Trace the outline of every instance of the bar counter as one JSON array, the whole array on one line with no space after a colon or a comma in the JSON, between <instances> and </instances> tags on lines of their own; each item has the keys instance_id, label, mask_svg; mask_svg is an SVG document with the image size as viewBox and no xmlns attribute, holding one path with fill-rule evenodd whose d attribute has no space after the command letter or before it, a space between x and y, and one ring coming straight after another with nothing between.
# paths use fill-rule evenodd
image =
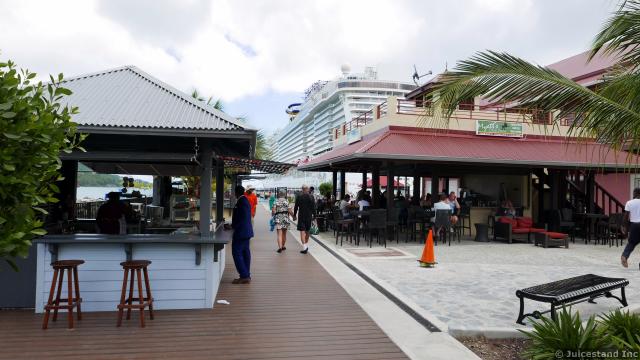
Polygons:
<instances>
[{"instance_id":1,"label":"bar counter","mask_svg":"<svg viewBox=\"0 0 640 360\"><path fill-rule=\"evenodd\" d=\"M132 234L122 235L88 234L48 235L33 241L37 245L36 312L42 312L49 293L53 273L50 263L56 260L77 259L86 261L78 268L83 311L114 311L119 301L122 284L123 272L120 262L133 259L150 260L149 273L152 294L154 298L154 309L181 309L212 308L225 264L224 246L231 241L232 231L224 231L221 225L209 238L186 234Z\"/></svg>"}]
</instances>

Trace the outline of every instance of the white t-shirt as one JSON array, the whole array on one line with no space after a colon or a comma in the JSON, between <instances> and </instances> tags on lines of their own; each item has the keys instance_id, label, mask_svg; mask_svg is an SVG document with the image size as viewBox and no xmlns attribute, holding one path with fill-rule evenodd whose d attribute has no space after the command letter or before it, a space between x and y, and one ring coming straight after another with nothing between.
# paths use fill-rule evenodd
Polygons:
<instances>
[{"instance_id":1,"label":"white t-shirt","mask_svg":"<svg viewBox=\"0 0 640 360\"><path fill-rule=\"evenodd\" d=\"M452 212L451 204L444 201L440 201L434 204L434 215L437 210L446 210L450 212ZM433 222L435 222L435 216L430 220Z\"/></svg>"},{"instance_id":2,"label":"white t-shirt","mask_svg":"<svg viewBox=\"0 0 640 360\"><path fill-rule=\"evenodd\" d=\"M348 205L349 207L349 202L345 201L346 200L341 200L339 207L341 211L343 216L348 216L349 214L349 210Z\"/></svg>"},{"instance_id":3,"label":"white t-shirt","mask_svg":"<svg viewBox=\"0 0 640 360\"><path fill-rule=\"evenodd\" d=\"M361 211L363 211L363 208L366 206L370 206L370 203L366 200L363 199L358 202L360 212Z\"/></svg>"},{"instance_id":4,"label":"white t-shirt","mask_svg":"<svg viewBox=\"0 0 640 360\"><path fill-rule=\"evenodd\" d=\"M625 206L625 211L629 211L629 216L630 222L635 223L640 223L640 199L632 199L627 202Z\"/></svg>"}]
</instances>

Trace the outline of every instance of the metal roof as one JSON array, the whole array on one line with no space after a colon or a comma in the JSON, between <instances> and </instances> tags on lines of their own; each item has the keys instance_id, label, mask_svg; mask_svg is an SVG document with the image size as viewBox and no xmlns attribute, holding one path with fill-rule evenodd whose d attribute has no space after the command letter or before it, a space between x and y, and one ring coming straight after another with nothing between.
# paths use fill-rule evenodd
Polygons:
<instances>
[{"instance_id":1,"label":"metal roof","mask_svg":"<svg viewBox=\"0 0 640 360\"><path fill-rule=\"evenodd\" d=\"M286 173L289 169L296 166L295 164L284 163L266 160L242 158L236 157L222 156L217 158L223 161L225 168L229 168L234 169L240 172L249 172L253 170L263 172L263 173L280 174Z\"/></svg>"},{"instance_id":2,"label":"metal roof","mask_svg":"<svg viewBox=\"0 0 640 360\"><path fill-rule=\"evenodd\" d=\"M94 73L67 79L65 79L62 86L71 90L73 94L64 98L68 104L79 108L79 113L72 118L82 129L87 127L110 128L133 128L218 131L255 131L252 127L227 114L201 102L133 66L126 66L118 68Z\"/></svg>"},{"instance_id":3,"label":"metal roof","mask_svg":"<svg viewBox=\"0 0 640 360\"><path fill-rule=\"evenodd\" d=\"M558 138L541 138L532 136L519 139L478 136L471 134L403 130L392 128L372 135L356 143L335 149L319 157L299 166L299 170L317 170L324 169L331 164L360 159L380 159L454 163L465 164L490 164L512 166L579 168L619 169L636 168L640 162L640 156L623 151L616 151L605 145L592 142L579 142Z\"/></svg>"}]
</instances>

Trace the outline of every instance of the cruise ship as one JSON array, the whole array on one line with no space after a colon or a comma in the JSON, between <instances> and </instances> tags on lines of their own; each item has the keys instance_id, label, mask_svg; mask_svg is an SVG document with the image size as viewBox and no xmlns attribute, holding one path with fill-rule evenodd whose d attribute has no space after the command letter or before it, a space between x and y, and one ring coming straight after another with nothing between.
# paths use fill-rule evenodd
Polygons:
<instances>
[{"instance_id":1,"label":"cruise ship","mask_svg":"<svg viewBox=\"0 0 640 360\"><path fill-rule=\"evenodd\" d=\"M394 96L402 98L416 87L415 84L395 81L378 80L377 72L374 67L365 67L364 72L359 74L353 73L348 65L341 66L342 76L330 81L318 81L313 84L305 91L303 102L291 104L286 110L290 122L277 133L274 153L276 161L295 163L309 159L332 149L332 139L331 130L349 121L370 110L375 106L385 101L388 96Z\"/></svg>"}]
</instances>

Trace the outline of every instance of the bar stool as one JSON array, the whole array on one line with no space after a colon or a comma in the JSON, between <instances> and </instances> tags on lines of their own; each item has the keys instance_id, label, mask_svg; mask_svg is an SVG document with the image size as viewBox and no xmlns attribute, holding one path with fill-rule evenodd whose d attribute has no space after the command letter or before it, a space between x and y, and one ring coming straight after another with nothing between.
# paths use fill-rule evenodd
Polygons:
<instances>
[{"instance_id":1,"label":"bar stool","mask_svg":"<svg viewBox=\"0 0 640 360\"><path fill-rule=\"evenodd\" d=\"M144 308L148 306L150 319L154 320L153 311L153 299L151 293L147 268L152 262L148 260L132 260L120 263L124 270L124 276L120 302L118 306L118 317L117 326L120 327L122 323L123 311L127 308L127 320L131 319L131 309L136 308L140 310L140 326L145 328L144 317ZM137 279L138 297L133 297L134 287L134 274L137 275ZM142 285L142 274L144 274L144 280L146 293L146 297L143 296ZM129 272L131 277L129 283L129 292L127 297L126 291ZM133 304L135 300L139 304Z\"/></svg>"},{"instance_id":2,"label":"bar stool","mask_svg":"<svg viewBox=\"0 0 640 360\"><path fill-rule=\"evenodd\" d=\"M53 262L51 264L54 270L53 278L47 303L44 308L45 314L42 328L47 330L51 310L54 310L53 319L54 323L57 319L59 309L67 309L68 313L68 328L73 330L73 308L77 306L77 319L81 321L81 306L82 298L80 297L77 267L85 262L82 260L62 260ZM67 270L68 278L67 298L61 298L61 292L63 284L65 270ZM56 297L54 301L54 291L57 285ZM60 302L66 302L67 304L61 306ZM72 292L75 286L75 298Z\"/></svg>"}]
</instances>

